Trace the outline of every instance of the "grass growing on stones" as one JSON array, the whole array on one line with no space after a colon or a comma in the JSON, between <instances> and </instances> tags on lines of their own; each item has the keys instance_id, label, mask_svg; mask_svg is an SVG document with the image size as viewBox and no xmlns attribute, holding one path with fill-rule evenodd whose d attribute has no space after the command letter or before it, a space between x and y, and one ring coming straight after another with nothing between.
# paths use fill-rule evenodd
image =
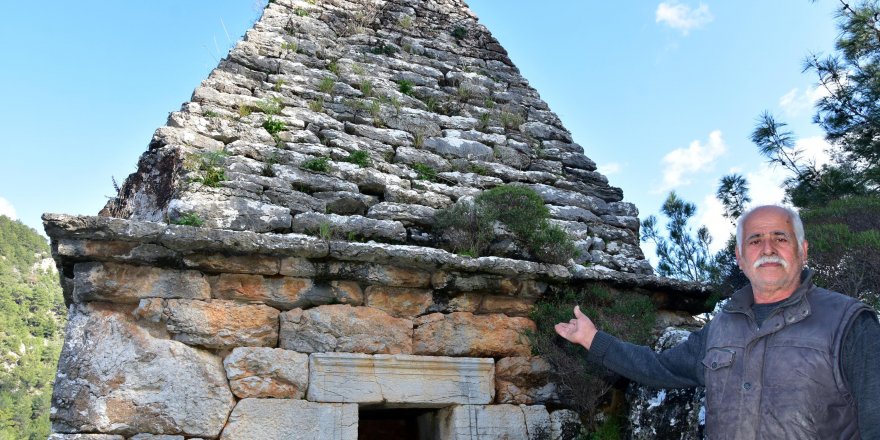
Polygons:
<instances>
[{"instance_id":1,"label":"grass growing on stones","mask_svg":"<svg viewBox=\"0 0 880 440\"><path fill-rule=\"evenodd\" d=\"M564 264L577 255L577 250L568 234L558 226L549 222L549 212L540 196L532 189L516 185L503 185L478 194L473 203L458 203L438 213L436 228L444 239L451 251L458 253L465 252L474 256L486 255L492 241L495 237L494 226L497 221L513 234L519 246L534 260L558 264Z\"/></svg>"},{"instance_id":2,"label":"grass growing on stones","mask_svg":"<svg viewBox=\"0 0 880 440\"><path fill-rule=\"evenodd\" d=\"M355 150L349 154L349 155L345 160L356 165L360 167L366 167L370 165L371 161L369 155L367 151L359 150Z\"/></svg>"},{"instance_id":3,"label":"grass growing on stones","mask_svg":"<svg viewBox=\"0 0 880 440\"><path fill-rule=\"evenodd\" d=\"M417 174L417 178L420 180L435 181L437 177L437 171L432 167L426 164L422 163L416 163L411 165L413 169Z\"/></svg>"},{"instance_id":4,"label":"grass growing on stones","mask_svg":"<svg viewBox=\"0 0 880 440\"><path fill-rule=\"evenodd\" d=\"M414 83L411 81L406 80L402 80L398 82L400 94L401 93L405 95L412 95L412 94L414 90Z\"/></svg>"},{"instance_id":5,"label":"grass growing on stones","mask_svg":"<svg viewBox=\"0 0 880 440\"><path fill-rule=\"evenodd\" d=\"M286 125L283 121L275 119L271 116L263 122L262 127L271 135L275 138L277 134L285 130L286 130Z\"/></svg>"},{"instance_id":6,"label":"grass growing on stones","mask_svg":"<svg viewBox=\"0 0 880 440\"><path fill-rule=\"evenodd\" d=\"M329 159L324 157L320 157L304 161L301 165L302 168L312 171L319 172L328 172L330 168L329 163Z\"/></svg>"},{"instance_id":7,"label":"grass growing on stones","mask_svg":"<svg viewBox=\"0 0 880 440\"><path fill-rule=\"evenodd\" d=\"M334 78L330 77L324 77L319 84L319 89L321 92L329 94L333 89L335 82Z\"/></svg>"},{"instance_id":8,"label":"grass growing on stones","mask_svg":"<svg viewBox=\"0 0 880 440\"><path fill-rule=\"evenodd\" d=\"M274 97L261 100L256 104L256 108L267 115L275 115L280 113L283 107L282 98Z\"/></svg>"},{"instance_id":9,"label":"grass growing on stones","mask_svg":"<svg viewBox=\"0 0 880 440\"><path fill-rule=\"evenodd\" d=\"M221 181L226 180L225 171L222 167L222 161L227 155L225 151L212 151L199 154L199 169L202 173L201 177L193 180L210 187L218 187Z\"/></svg>"},{"instance_id":10,"label":"grass growing on stones","mask_svg":"<svg viewBox=\"0 0 880 440\"><path fill-rule=\"evenodd\" d=\"M183 225L199 227L203 225L204 222L197 213L187 213L182 215L172 222L176 225Z\"/></svg>"},{"instance_id":11,"label":"grass growing on stones","mask_svg":"<svg viewBox=\"0 0 880 440\"><path fill-rule=\"evenodd\" d=\"M554 367L553 379L559 386L559 391L563 399L574 405L573 409L582 415L582 420L595 420L595 416L612 387L610 371L585 361L586 352L583 348L567 342L555 334L553 326L559 322L566 322L573 317L573 307L578 304L582 311L593 320L600 329L637 344L648 344L653 340L651 332L655 323L656 309L647 296L629 292L614 292L602 286L594 286L550 292L537 302L529 317L535 322L537 330L526 334L532 347L533 354L544 358ZM610 423L596 423L588 429L592 432L591 439L616 439L621 431L619 421Z\"/></svg>"}]
</instances>

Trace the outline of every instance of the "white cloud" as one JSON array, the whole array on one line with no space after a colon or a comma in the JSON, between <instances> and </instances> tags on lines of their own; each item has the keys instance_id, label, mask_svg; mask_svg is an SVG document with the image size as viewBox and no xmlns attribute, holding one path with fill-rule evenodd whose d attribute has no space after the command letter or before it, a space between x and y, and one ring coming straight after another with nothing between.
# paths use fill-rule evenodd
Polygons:
<instances>
[{"instance_id":1,"label":"white cloud","mask_svg":"<svg viewBox=\"0 0 880 440\"><path fill-rule=\"evenodd\" d=\"M611 175L616 174L621 170L621 164L614 162L616 163L610 163L597 166L597 172L607 177Z\"/></svg>"},{"instance_id":2,"label":"white cloud","mask_svg":"<svg viewBox=\"0 0 880 440\"><path fill-rule=\"evenodd\" d=\"M718 129L709 134L708 142L704 145L698 140L692 141L688 147L675 149L662 158L663 169L663 185L653 192L659 193L691 183L685 175L708 170L713 166L716 160L728 150Z\"/></svg>"},{"instance_id":3,"label":"white cloud","mask_svg":"<svg viewBox=\"0 0 880 440\"><path fill-rule=\"evenodd\" d=\"M710 250L714 253L722 249L725 245L728 237L731 233L735 232L735 228L729 220L724 217L724 208L720 201L717 200L714 193L710 193L703 198L702 203L698 204L698 210L701 214L697 219L695 223L698 225L705 225L709 231L714 241L710 245Z\"/></svg>"},{"instance_id":4,"label":"white cloud","mask_svg":"<svg viewBox=\"0 0 880 440\"><path fill-rule=\"evenodd\" d=\"M690 30L699 28L711 22L714 18L707 5L701 3L698 7L694 9L689 6L681 4L677 1L673 0L668 2L663 2L659 4L655 13L655 22L664 24L673 29L680 31L683 35L687 35Z\"/></svg>"},{"instance_id":5,"label":"white cloud","mask_svg":"<svg viewBox=\"0 0 880 440\"><path fill-rule=\"evenodd\" d=\"M764 162L760 166L756 171L746 173L745 176L749 185L749 193L752 200L747 207L769 204L780 204L784 199L785 193L781 186L783 182L788 175L786 171L777 166Z\"/></svg>"},{"instance_id":6,"label":"white cloud","mask_svg":"<svg viewBox=\"0 0 880 440\"><path fill-rule=\"evenodd\" d=\"M778 99L778 105L786 116L790 117L794 117L799 115L806 111L810 111L818 100L829 95L827 89L821 86L815 86L801 91L797 88L794 88Z\"/></svg>"},{"instance_id":7,"label":"white cloud","mask_svg":"<svg viewBox=\"0 0 880 440\"><path fill-rule=\"evenodd\" d=\"M4 215L14 220L18 218L16 211L14 207L6 198L0 197L0 215Z\"/></svg>"},{"instance_id":8,"label":"white cloud","mask_svg":"<svg viewBox=\"0 0 880 440\"><path fill-rule=\"evenodd\" d=\"M801 138L796 141L795 148L802 151L802 157L808 160L815 162L816 166L820 167L831 162L831 157L828 151L833 147L821 136L815 136L813 137Z\"/></svg>"}]
</instances>

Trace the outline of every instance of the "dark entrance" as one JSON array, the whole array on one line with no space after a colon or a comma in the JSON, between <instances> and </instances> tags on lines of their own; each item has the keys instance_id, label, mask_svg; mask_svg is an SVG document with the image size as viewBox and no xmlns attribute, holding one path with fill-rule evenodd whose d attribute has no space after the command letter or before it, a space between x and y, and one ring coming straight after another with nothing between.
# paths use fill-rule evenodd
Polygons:
<instances>
[{"instance_id":1,"label":"dark entrance","mask_svg":"<svg viewBox=\"0 0 880 440\"><path fill-rule=\"evenodd\" d=\"M410 408L399 408L369 409L363 408L359 410L358 431L358 440L425 440L434 438L430 423L424 423L432 417L434 411L430 409Z\"/></svg>"}]
</instances>

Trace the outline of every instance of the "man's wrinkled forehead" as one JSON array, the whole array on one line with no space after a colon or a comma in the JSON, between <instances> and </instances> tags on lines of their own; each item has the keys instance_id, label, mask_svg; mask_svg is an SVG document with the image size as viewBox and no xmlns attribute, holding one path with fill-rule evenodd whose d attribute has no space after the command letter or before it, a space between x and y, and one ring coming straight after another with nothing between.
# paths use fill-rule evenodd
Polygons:
<instances>
[{"instance_id":1,"label":"man's wrinkled forehead","mask_svg":"<svg viewBox=\"0 0 880 440\"><path fill-rule=\"evenodd\" d=\"M747 235L746 240L749 241L766 237L782 238L791 239L793 234L784 230L775 230L768 232L757 232Z\"/></svg>"}]
</instances>

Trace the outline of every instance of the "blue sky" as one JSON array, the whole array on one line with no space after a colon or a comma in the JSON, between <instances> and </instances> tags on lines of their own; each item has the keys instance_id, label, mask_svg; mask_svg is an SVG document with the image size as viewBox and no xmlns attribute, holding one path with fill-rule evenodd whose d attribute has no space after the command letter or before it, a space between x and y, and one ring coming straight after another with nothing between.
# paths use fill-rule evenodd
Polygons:
<instances>
[{"instance_id":1,"label":"blue sky","mask_svg":"<svg viewBox=\"0 0 880 440\"><path fill-rule=\"evenodd\" d=\"M767 109L789 124L805 148L822 149L821 129L811 124L812 102L818 95L813 75L801 72L803 58L812 52L831 53L836 32L833 0L639 1L560 0L538 3L524 0L472 0L467 3L502 44L523 73L614 185L624 188L625 199L638 205L642 217L657 213L670 189L699 206L696 223L708 224L720 246L729 231L712 196L722 175L736 171L749 177L754 200L761 202L781 201L780 183L785 171L768 167L748 139L758 114ZM168 113L177 109L259 15L262 4L257 0L153 0L149 2L69 1L48 0L36 8L24 2L0 2L0 41L5 41L0 81L0 131L0 214L10 215L41 231L40 215L44 212L95 215L114 191L111 176L121 183L134 169L154 130L164 124Z\"/></svg>"}]
</instances>

